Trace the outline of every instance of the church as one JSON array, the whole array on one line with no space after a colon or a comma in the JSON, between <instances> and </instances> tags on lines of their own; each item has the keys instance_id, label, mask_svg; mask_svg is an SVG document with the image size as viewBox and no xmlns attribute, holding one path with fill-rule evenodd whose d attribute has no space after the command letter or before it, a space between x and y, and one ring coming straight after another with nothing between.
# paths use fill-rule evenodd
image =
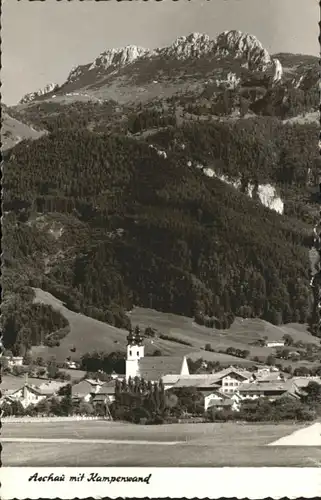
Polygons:
<instances>
[{"instance_id":1,"label":"church","mask_svg":"<svg viewBox=\"0 0 321 500\"><path fill-rule=\"evenodd\" d=\"M158 382L164 375L175 375L180 376L185 375L189 375L189 370L186 356L144 356L144 349L143 338L138 327L136 327L134 332L131 330L127 338L126 376L126 380L137 377L153 382Z\"/></svg>"}]
</instances>

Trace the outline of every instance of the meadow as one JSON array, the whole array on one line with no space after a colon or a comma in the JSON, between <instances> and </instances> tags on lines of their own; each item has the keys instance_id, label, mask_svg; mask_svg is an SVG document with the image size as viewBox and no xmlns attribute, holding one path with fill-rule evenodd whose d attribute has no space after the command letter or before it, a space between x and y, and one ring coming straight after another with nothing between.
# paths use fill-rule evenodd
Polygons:
<instances>
[{"instance_id":1,"label":"meadow","mask_svg":"<svg viewBox=\"0 0 321 500\"><path fill-rule=\"evenodd\" d=\"M214 350L225 350L229 347L249 350L251 356L256 356L264 361L269 354L273 353L274 349L251 345L251 343L266 336L270 340L277 340L289 333L295 341L301 340L304 342L319 343L319 340L307 331L307 325L291 324L275 326L261 319L248 319L236 318L229 330L216 330L196 324L192 318L168 313L163 313L150 309L135 307L129 314L133 326L138 324L142 330L149 326L156 329L163 334L188 342L190 346L171 341L158 338L145 338L146 355L152 354L156 349L161 351L163 355L186 355L194 360L200 358L213 361L218 361L223 365L229 366L233 364L242 365L248 367L254 364L252 360L239 358L223 353L204 351L205 344L210 344ZM36 346L32 348L33 354L45 357L55 355L58 361L63 361L72 354L72 349L77 348L73 355L79 359L83 353L95 350L102 350L108 352L126 350L128 332L68 309L65 305L51 294L40 289L35 289L36 300L50 305L61 312L69 321L71 330L69 334L61 340L59 347Z\"/></svg>"},{"instance_id":2,"label":"meadow","mask_svg":"<svg viewBox=\"0 0 321 500\"><path fill-rule=\"evenodd\" d=\"M285 466L289 467L318 466L321 462L321 449L317 447L273 447L268 444L305 426L290 423L274 424L213 423L203 424L177 424L157 426L139 426L117 422L93 421L89 422L37 423L5 423L3 427L2 462L4 466L152 466L160 467L173 466L217 467L228 466ZM7 439L39 439L39 435L43 439L59 439L59 442L17 442L8 442ZM95 440L106 440L106 442L95 442ZM66 441L73 438L72 442Z\"/></svg>"}]
</instances>

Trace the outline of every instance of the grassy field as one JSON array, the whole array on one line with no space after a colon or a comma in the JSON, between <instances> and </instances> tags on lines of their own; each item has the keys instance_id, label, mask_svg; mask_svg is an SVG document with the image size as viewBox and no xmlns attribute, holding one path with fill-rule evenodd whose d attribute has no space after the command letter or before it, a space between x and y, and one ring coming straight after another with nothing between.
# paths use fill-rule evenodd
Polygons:
<instances>
[{"instance_id":1,"label":"grassy field","mask_svg":"<svg viewBox=\"0 0 321 500\"><path fill-rule=\"evenodd\" d=\"M24 376L3 375L1 379L1 387L2 391L7 390L14 390L18 389L22 387L26 380L25 376ZM32 385L38 386L42 384L47 382L49 380L42 378L28 377L28 383Z\"/></svg>"},{"instance_id":2,"label":"grassy field","mask_svg":"<svg viewBox=\"0 0 321 500\"><path fill-rule=\"evenodd\" d=\"M214 330L195 324L192 318L171 314L158 312L154 310L141 308L136 308L129 314L133 325L139 324L142 329L148 326L154 327L164 334L179 338L190 343L191 347L167 340L157 339L146 339L146 354L152 354L155 349L160 349L164 355L187 355L194 359L201 357L228 365L235 364L247 366L252 365L251 361L223 354L203 351L205 344L209 343L215 349L224 349L231 347L249 350L252 356L258 356L264 359L274 350L263 347L251 346L250 343L265 336L270 340L280 339L286 333L291 334L295 341L317 342L318 340L307 332L306 325L290 324L279 327L274 326L264 320L256 319L245 319L237 318L229 330ZM63 361L68 356L72 355L71 348L75 346L76 350L74 356L78 358L86 352L94 350L104 350L109 352L117 350L125 351L127 332L81 314L73 312L66 308L63 303L49 293L39 289L35 289L37 300L51 305L62 312L69 322L72 330L61 342L60 347L50 348L43 346L33 347L33 353L45 357L55 355L58 361Z\"/></svg>"},{"instance_id":3,"label":"grassy field","mask_svg":"<svg viewBox=\"0 0 321 500\"><path fill-rule=\"evenodd\" d=\"M1 388L4 392L4 390L15 390L21 388L25 381L32 385L39 386L42 384L49 382L47 378L28 377L27 380L25 376L15 376L6 374L2 376L1 383ZM81 379L85 376L86 372L79 370L73 370L65 369L61 371L63 371L70 375L72 382L77 381Z\"/></svg>"},{"instance_id":4,"label":"grassy field","mask_svg":"<svg viewBox=\"0 0 321 500\"><path fill-rule=\"evenodd\" d=\"M6 423L3 427L2 438L73 438L79 440L79 443L36 443L2 442L2 465L8 466L161 466L285 466L318 466L321 462L321 448L313 447L270 447L266 445L297 430L300 426L293 424L265 425L228 423L224 424L177 424L158 426L137 426L130 424L95 421L90 422L36 423ZM114 443L102 444L82 442L82 439L131 440L131 444ZM156 446L148 443L142 445L141 441L156 441L160 443ZM178 443L170 446L166 445L165 441L177 441Z\"/></svg>"}]
</instances>

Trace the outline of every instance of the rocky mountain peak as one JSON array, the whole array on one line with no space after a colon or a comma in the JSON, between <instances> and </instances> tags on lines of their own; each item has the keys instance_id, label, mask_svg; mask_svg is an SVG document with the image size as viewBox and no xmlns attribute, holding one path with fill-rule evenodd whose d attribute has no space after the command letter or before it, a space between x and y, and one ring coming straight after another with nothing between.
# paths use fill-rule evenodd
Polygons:
<instances>
[{"instance_id":1,"label":"rocky mountain peak","mask_svg":"<svg viewBox=\"0 0 321 500\"><path fill-rule=\"evenodd\" d=\"M54 91L55 90L59 88L58 84L54 83L49 83L44 87L34 92L29 93L25 94L21 100L20 99L19 104L23 104L28 103L39 97Z\"/></svg>"},{"instance_id":2,"label":"rocky mountain peak","mask_svg":"<svg viewBox=\"0 0 321 500\"><path fill-rule=\"evenodd\" d=\"M67 83L71 83L78 79L85 73L89 71L95 70L99 72L104 72L108 70L116 70L128 64L132 64L136 60L145 56L151 55L152 51L148 49L134 45L130 45L120 48L112 48L104 51L91 63L73 68L68 77Z\"/></svg>"},{"instance_id":3,"label":"rocky mountain peak","mask_svg":"<svg viewBox=\"0 0 321 500\"><path fill-rule=\"evenodd\" d=\"M137 59L150 54L151 52L150 50L145 48L133 45L129 45L122 48L114 49L108 49L100 54L96 60L90 65L89 70L96 68L108 69L111 65L117 67L132 63Z\"/></svg>"},{"instance_id":4,"label":"rocky mountain peak","mask_svg":"<svg viewBox=\"0 0 321 500\"><path fill-rule=\"evenodd\" d=\"M258 69L265 70L272 62L271 56L261 43L254 35L235 30L221 32L215 40L215 55L222 57L232 56L236 58L245 58L247 61L249 69Z\"/></svg>"},{"instance_id":5,"label":"rocky mountain peak","mask_svg":"<svg viewBox=\"0 0 321 500\"><path fill-rule=\"evenodd\" d=\"M159 50L159 54L177 58L180 59L186 59L190 57L199 57L205 54L211 50L213 46L213 42L208 35L194 32L187 36L181 36L176 39L171 45L161 50Z\"/></svg>"}]
</instances>

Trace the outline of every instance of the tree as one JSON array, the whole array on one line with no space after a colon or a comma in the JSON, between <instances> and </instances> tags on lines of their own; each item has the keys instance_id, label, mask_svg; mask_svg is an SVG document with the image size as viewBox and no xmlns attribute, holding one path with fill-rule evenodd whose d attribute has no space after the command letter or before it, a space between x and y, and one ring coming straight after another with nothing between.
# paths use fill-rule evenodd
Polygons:
<instances>
[{"instance_id":1,"label":"tree","mask_svg":"<svg viewBox=\"0 0 321 500\"><path fill-rule=\"evenodd\" d=\"M294 342L293 337L291 335L287 334L286 334L282 337L285 343L285 345L290 346L292 346Z\"/></svg>"},{"instance_id":2,"label":"tree","mask_svg":"<svg viewBox=\"0 0 321 500\"><path fill-rule=\"evenodd\" d=\"M79 403L79 408L78 410L81 415L91 415L95 412L94 411L93 405L88 402L83 401Z\"/></svg>"},{"instance_id":3,"label":"tree","mask_svg":"<svg viewBox=\"0 0 321 500\"><path fill-rule=\"evenodd\" d=\"M15 376L21 376L25 374L28 370L26 367L18 365L14 365L12 368L12 374Z\"/></svg>"},{"instance_id":4,"label":"tree","mask_svg":"<svg viewBox=\"0 0 321 500\"><path fill-rule=\"evenodd\" d=\"M1 405L2 415L3 417L10 416L13 414L13 410L12 405L8 403L6 401Z\"/></svg>"},{"instance_id":5,"label":"tree","mask_svg":"<svg viewBox=\"0 0 321 500\"><path fill-rule=\"evenodd\" d=\"M41 367L45 367L46 365L46 363L43 357L41 356L37 356L35 361L36 365L40 366Z\"/></svg>"},{"instance_id":6,"label":"tree","mask_svg":"<svg viewBox=\"0 0 321 500\"><path fill-rule=\"evenodd\" d=\"M16 400L12 402L11 405L12 414L16 416L22 416L25 414L25 410L21 402Z\"/></svg>"},{"instance_id":7,"label":"tree","mask_svg":"<svg viewBox=\"0 0 321 500\"><path fill-rule=\"evenodd\" d=\"M307 394L305 398L305 399L308 403L321 404L321 385L318 383L314 381L310 381L306 388L305 387L305 391Z\"/></svg>"},{"instance_id":8,"label":"tree","mask_svg":"<svg viewBox=\"0 0 321 500\"><path fill-rule=\"evenodd\" d=\"M26 365L31 365L33 361L32 355L30 351L26 351L26 352L23 359L23 364Z\"/></svg>"},{"instance_id":9,"label":"tree","mask_svg":"<svg viewBox=\"0 0 321 500\"><path fill-rule=\"evenodd\" d=\"M55 356L51 356L48 361L47 364L47 370L48 378L51 379L55 379L57 375L58 371L57 361L56 360Z\"/></svg>"},{"instance_id":10,"label":"tree","mask_svg":"<svg viewBox=\"0 0 321 500\"><path fill-rule=\"evenodd\" d=\"M35 409L36 413L45 415L49 415L51 408L50 401L47 399L43 399L36 404Z\"/></svg>"},{"instance_id":11,"label":"tree","mask_svg":"<svg viewBox=\"0 0 321 500\"><path fill-rule=\"evenodd\" d=\"M276 358L272 355L269 355L266 359L266 364L270 366L274 366L276 362Z\"/></svg>"}]
</instances>

